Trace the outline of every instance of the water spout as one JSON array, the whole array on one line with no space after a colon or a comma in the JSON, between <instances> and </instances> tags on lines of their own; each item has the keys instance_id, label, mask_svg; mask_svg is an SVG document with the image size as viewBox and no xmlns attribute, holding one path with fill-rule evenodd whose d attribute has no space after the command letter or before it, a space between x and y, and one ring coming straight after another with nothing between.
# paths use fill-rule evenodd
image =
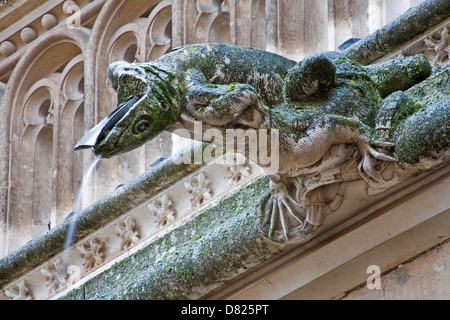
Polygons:
<instances>
[{"instance_id":1,"label":"water spout","mask_svg":"<svg viewBox=\"0 0 450 320\"><path fill-rule=\"evenodd\" d=\"M83 192L86 186L86 184L90 177L95 167L101 159L102 158L101 154L94 159L86 172L85 176L84 176L76 197L73 203L72 210L73 212L78 213L82 210L82 198Z\"/></svg>"},{"instance_id":2,"label":"water spout","mask_svg":"<svg viewBox=\"0 0 450 320\"><path fill-rule=\"evenodd\" d=\"M67 265L68 259L69 249L72 245L73 240L79 216L82 210L82 199L84 190L89 179L95 167L101 159L103 157L100 155L93 160L85 174L82 181L72 207L72 213L65 219L70 219L68 232L67 232L64 246L63 267L62 272L65 273L67 269Z\"/></svg>"}]
</instances>

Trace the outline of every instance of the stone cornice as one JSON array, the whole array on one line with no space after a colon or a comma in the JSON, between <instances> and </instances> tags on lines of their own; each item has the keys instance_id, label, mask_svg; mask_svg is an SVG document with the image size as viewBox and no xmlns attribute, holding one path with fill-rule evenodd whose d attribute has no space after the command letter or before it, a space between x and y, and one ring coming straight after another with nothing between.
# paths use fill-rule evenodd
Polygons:
<instances>
[{"instance_id":1,"label":"stone cornice","mask_svg":"<svg viewBox=\"0 0 450 320\"><path fill-rule=\"evenodd\" d=\"M444 195L450 193L450 166L443 166L428 175L417 177L413 183L387 195L384 199L370 206L345 222L319 235L308 243L298 247L257 268L235 281L231 281L220 288L213 291L203 298L215 300L231 300L316 299L340 299L346 292L340 291L344 286L348 291L365 284L368 276L367 267L373 265L379 266L385 272L440 243L445 242L450 236L450 209L448 199Z\"/></svg>"},{"instance_id":2,"label":"stone cornice","mask_svg":"<svg viewBox=\"0 0 450 320\"><path fill-rule=\"evenodd\" d=\"M449 17L450 13L450 2L445 0L427 0L415 7L410 9L404 14L385 26L349 47L344 52L348 57L357 61L365 65L373 62L388 54L397 50L403 45Z\"/></svg>"},{"instance_id":3,"label":"stone cornice","mask_svg":"<svg viewBox=\"0 0 450 320\"><path fill-rule=\"evenodd\" d=\"M338 239L340 235L360 234L374 226L374 230L383 228L382 221L391 229L378 233L385 236L371 246L381 245L392 237L386 233L392 230L397 236L437 216L446 217L448 209L414 213L415 220L403 225L397 221L409 219L408 212L397 214L392 208L436 190L445 195L448 189L448 162L433 170L393 186L390 190L372 197L367 195L364 181L353 181L342 194L337 192L342 203L338 210L329 214L317 238L303 245L274 243L263 234L257 205L269 191L268 182L257 166L231 169L217 164L176 164L181 155L166 161L87 208L81 214L75 234L75 244L70 250L72 273L60 274L65 237L69 229L70 217L41 237L32 240L17 251L0 260L0 299L53 299L62 297L70 299L171 298L200 298L251 268L267 267L260 278L255 276L247 282L228 286L223 293L212 292L209 297L229 298L240 295L236 292L247 286L260 285L271 274L287 266L287 256L297 260L296 253L312 252L321 259L326 259L326 253L359 242ZM447 1L427 1L417 7L425 12L418 17L426 27L411 29L416 22L413 9L393 23L359 42L346 51L348 56L367 64L397 54L402 49L408 54L418 52L417 47L423 47L426 39L436 34L436 39L446 43L444 36L450 8ZM33 39L0 62L0 73L6 74L17 62L25 49L32 46ZM91 5L85 1L84 16L95 15L105 1L97 1ZM407 21L404 36L394 40L397 28L402 21ZM98 60L88 56L88 70L98 69ZM318 278L334 267L328 260L324 268L317 270ZM107 19L116 8L112 2L107 2L112 11L105 11L101 17ZM90 32L102 34L103 25L98 24ZM358 259L362 251L339 261L345 265L345 259ZM84 101L88 105L99 92L92 90L91 98ZM448 236L443 233L442 237L426 243L432 245ZM91 41L90 53L96 53L96 42ZM446 57L439 61L439 54L436 50L437 65L447 61ZM370 244L364 242L366 252L371 252ZM291 270L300 264L293 263L285 270ZM439 189L434 189L433 179L439 182ZM313 260L303 260L310 265L315 265ZM428 170L426 162L420 170ZM45 34L58 33L52 29ZM113 47L103 43L101 48ZM422 188L423 194L414 192ZM53 1L60 6L63 1ZM10 37L20 37L18 32ZM432 44L428 52L435 50Z\"/></svg>"},{"instance_id":4,"label":"stone cornice","mask_svg":"<svg viewBox=\"0 0 450 320\"><path fill-rule=\"evenodd\" d=\"M218 164L186 164L181 162L182 156L168 159L130 183L119 188L113 193L82 211L79 215L68 264L80 271L78 280L85 281L105 268L142 248L176 227L187 222L192 216L213 205L242 186L261 176L261 170L255 166L233 166ZM51 278L61 265L65 241L71 222L75 218L71 217L41 237L31 241L17 251L0 260L0 286L5 286L7 292L9 287L16 288L23 281L33 287L33 299L44 299L59 294L71 286L63 280L46 282L45 278ZM95 246L100 255L94 260L85 259ZM193 152L202 151L206 144L196 144ZM195 192L196 187L202 189ZM204 197L208 193L210 197ZM202 198L198 199L199 194Z\"/></svg>"}]
</instances>

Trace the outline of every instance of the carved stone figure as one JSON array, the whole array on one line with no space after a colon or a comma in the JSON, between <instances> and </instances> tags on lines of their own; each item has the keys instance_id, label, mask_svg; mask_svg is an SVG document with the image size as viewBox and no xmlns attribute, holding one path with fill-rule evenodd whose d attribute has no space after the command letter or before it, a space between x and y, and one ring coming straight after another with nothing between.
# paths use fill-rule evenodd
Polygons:
<instances>
[{"instance_id":1,"label":"carved stone figure","mask_svg":"<svg viewBox=\"0 0 450 320\"><path fill-rule=\"evenodd\" d=\"M268 237L276 241L306 241L316 234L323 222L326 214L335 210L342 201L346 182L363 179L367 182L369 195L383 191L412 174L411 165L419 172L421 158L434 156L449 147L449 130L448 102L443 95L437 98L436 103L421 104L425 92L410 90L433 74L429 62L423 55L394 59L377 65L363 66L341 54L334 52L321 53L306 58L298 63L284 57L257 49L219 44L206 44L181 47L150 63L113 63L108 70L109 78L118 95L119 107L83 137L75 148L92 148L95 154L110 157L136 148L164 131L182 127L193 130L195 121L202 121L204 131L213 128L224 132L228 129L252 129L279 130L279 150L270 150L270 140L266 146L270 152L279 152L279 167L276 174L270 174L271 192L260 207L261 227ZM330 198L324 187L339 183L338 191ZM263 168L267 164L257 163Z\"/></svg>"}]
</instances>

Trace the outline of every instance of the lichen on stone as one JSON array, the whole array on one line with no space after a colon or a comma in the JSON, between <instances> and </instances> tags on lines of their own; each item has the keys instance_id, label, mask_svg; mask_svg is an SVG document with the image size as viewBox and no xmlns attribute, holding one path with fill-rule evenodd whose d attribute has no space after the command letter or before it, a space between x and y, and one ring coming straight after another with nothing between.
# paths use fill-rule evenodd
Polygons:
<instances>
[{"instance_id":1,"label":"lichen on stone","mask_svg":"<svg viewBox=\"0 0 450 320\"><path fill-rule=\"evenodd\" d=\"M61 299L191 299L200 297L213 287L219 285L235 276L243 270L254 266L279 252L279 247L267 240L259 229L256 221L259 217L256 208L267 195L268 177L263 177L229 197L223 200L215 206L194 217L181 226L156 240L146 247L113 265L110 269L88 281L81 287L72 291Z\"/></svg>"},{"instance_id":2,"label":"lichen on stone","mask_svg":"<svg viewBox=\"0 0 450 320\"><path fill-rule=\"evenodd\" d=\"M417 112L406 120L399 129L396 146L396 153L400 163L414 164L418 162L423 158L437 158L440 151L444 151L450 149L450 114L449 110L450 102L450 98L447 98Z\"/></svg>"}]
</instances>

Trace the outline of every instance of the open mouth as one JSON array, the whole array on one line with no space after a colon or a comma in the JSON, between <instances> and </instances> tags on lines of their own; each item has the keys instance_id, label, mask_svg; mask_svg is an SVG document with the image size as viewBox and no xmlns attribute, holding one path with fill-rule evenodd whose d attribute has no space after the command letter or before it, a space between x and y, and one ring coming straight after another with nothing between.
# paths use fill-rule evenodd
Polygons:
<instances>
[{"instance_id":1,"label":"open mouth","mask_svg":"<svg viewBox=\"0 0 450 320\"><path fill-rule=\"evenodd\" d=\"M112 112L93 128L86 133L79 141L75 146L74 150L84 149L88 148L92 148L99 144L102 140L108 133L117 123L130 109L134 105L141 99L141 96L134 96L127 102L121 105L116 109Z\"/></svg>"}]
</instances>

